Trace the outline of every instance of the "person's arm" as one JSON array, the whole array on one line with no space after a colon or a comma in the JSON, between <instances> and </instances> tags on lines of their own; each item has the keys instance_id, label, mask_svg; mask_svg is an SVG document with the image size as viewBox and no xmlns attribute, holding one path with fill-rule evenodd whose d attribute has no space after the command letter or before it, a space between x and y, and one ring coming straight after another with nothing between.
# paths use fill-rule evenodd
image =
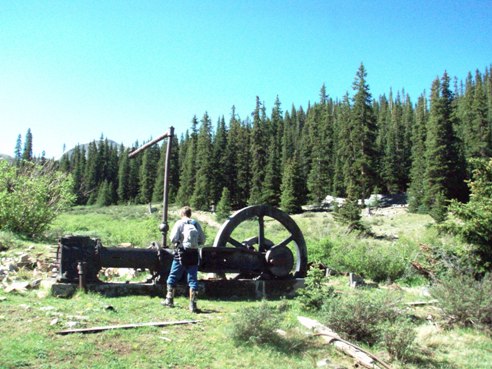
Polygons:
<instances>
[{"instance_id":1,"label":"person's arm","mask_svg":"<svg viewBox=\"0 0 492 369\"><path fill-rule=\"evenodd\" d=\"M195 225L198 231L198 244L200 245L204 245L206 240L206 237L199 222L195 221Z\"/></svg>"},{"instance_id":2,"label":"person's arm","mask_svg":"<svg viewBox=\"0 0 492 369\"><path fill-rule=\"evenodd\" d=\"M181 234L182 234L180 227L181 225L181 221L177 221L179 222L176 222L172 229L170 236L171 242L172 244L176 244L180 243Z\"/></svg>"}]
</instances>

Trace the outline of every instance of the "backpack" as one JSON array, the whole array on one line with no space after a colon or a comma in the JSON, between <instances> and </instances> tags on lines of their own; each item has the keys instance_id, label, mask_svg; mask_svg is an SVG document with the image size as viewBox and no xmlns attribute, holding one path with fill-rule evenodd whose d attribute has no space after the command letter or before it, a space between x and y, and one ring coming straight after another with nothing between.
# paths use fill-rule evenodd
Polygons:
<instances>
[{"instance_id":1,"label":"backpack","mask_svg":"<svg viewBox=\"0 0 492 369\"><path fill-rule=\"evenodd\" d=\"M186 248L197 248L198 246L198 239L199 233L196 227L196 224L194 220L188 220L183 226L183 247Z\"/></svg>"}]
</instances>

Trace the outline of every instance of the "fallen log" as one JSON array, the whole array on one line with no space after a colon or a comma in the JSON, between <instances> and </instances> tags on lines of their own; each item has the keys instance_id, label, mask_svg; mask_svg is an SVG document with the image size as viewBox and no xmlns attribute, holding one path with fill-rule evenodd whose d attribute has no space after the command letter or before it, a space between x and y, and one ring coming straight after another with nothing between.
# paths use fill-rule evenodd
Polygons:
<instances>
[{"instance_id":1,"label":"fallen log","mask_svg":"<svg viewBox=\"0 0 492 369\"><path fill-rule=\"evenodd\" d=\"M316 334L321 336L326 342L333 345L338 350L354 358L357 362L359 364L368 369L379 369L382 367L388 369L392 369L391 367L376 356L357 346L343 339L334 331L315 320L305 317L298 316L299 322L308 329L313 330Z\"/></svg>"},{"instance_id":2,"label":"fallen log","mask_svg":"<svg viewBox=\"0 0 492 369\"><path fill-rule=\"evenodd\" d=\"M436 299L432 300L426 301L421 301L409 302L404 305L411 306L419 306L432 305L438 303L438 300L434 300Z\"/></svg>"},{"instance_id":3,"label":"fallen log","mask_svg":"<svg viewBox=\"0 0 492 369\"><path fill-rule=\"evenodd\" d=\"M63 335L75 333L84 333L82 334L91 333L95 333L103 331L119 329L129 329L142 327L153 326L165 326L176 325L193 324L201 321L199 320L185 320L181 321L156 322L141 323L120 325L104 326L88 328L73 329L58 331L55 333L58 334Z\"/></svg>"}]
</instances>

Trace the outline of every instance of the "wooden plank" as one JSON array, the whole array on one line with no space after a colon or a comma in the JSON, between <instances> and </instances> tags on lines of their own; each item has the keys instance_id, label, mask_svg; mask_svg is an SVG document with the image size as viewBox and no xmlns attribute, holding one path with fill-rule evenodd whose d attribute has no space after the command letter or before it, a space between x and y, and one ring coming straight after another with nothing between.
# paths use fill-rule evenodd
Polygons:
<instances>
[{"instance_id":1,"label":"wooden plank","mask_svg":"<svg viewBox=\"0 0 492 369\"><path fill-rule=\"evenodd\" d=\"M119 325L105 326L86 328L74 329L58 331L57 330L56 334L64 335L68 334L77 333L84 333L82 334L91 333L95 333L103 331L119 329L129 329L142 327L153 326L166 326L175 325L194 324L199 322L202 320L184 320L182 321L155 322L140 323Z\"/></svg>"}]
</instances>

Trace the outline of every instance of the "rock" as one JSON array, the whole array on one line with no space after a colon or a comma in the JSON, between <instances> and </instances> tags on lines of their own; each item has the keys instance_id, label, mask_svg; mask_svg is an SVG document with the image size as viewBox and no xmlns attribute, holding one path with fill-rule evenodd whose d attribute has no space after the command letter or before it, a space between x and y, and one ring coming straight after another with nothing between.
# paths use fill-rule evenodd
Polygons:
<instances>
[{"instance_id":1,"label":"rock","mask_svg":"<svg viewBox=\"0 0 492 369\"><path fill-rule=\"evenodd\" d=\"M51 306L44 306L39 309L42 311L50 311L55 309L55 307Z\"/></svg>"},{"instance_id":2,"label":"rock","mask_svg":"<svg viewBox=\"0 0 492 369\"><path fill-rule=\"evenodd\" d=\"M7 300L8 299L4 296L0 296L0 302L3 301Z\"/></svg>"},{"instance_id":3,"label":"rock","mask_svg":"<svg viewBox=\"0 0 492 369\"><path fill-rule=\"evenodd\" d=\"M60 319L56 318L52 320L51 319L50 325L52 326L58 324L59 320Z\"/></svg>"},{"instance_id":4,"label":"rock","mask_svg":"<svg viewBox=\"0 0 492 369\"><path fill-rule=\"evenodd\" d=\"M331 363L329 359L325 358L326 359L319 360L316 364L316 365L318 368L325 367L329 367L327 366L331 364Z\"/></svg>"},{"instance_id":5,"label":"rock","mask_svg":"<svg viewBox=\"0 0 492 369\"><path fill-rule=\"evenodd\" d=\"M78 322L74 321L70 321L66 323L66 326L69 328L73 328L79 324Z\"/></svg>"},{"instance_id":6,"label":"rock","mask_svg":"<svg viewBox=\"0 0 492 369\"><path fill-rule=\"evenodd\" d=\"M28 288L33 289L39 288L42 280L43 279L40 278L33 280L29 283Z\"/></svg>"},{"instance_id":7,"label":"rock","mask_svg":"<svg viewBox=\"0 0 492 369\"><path fill-rule=\"evenodd\" d=\"M18 293L22 293L26 292L29 282L14 282L8 286L3 290L7 293L17 292Z\"/></svg>"}]
</instances>

